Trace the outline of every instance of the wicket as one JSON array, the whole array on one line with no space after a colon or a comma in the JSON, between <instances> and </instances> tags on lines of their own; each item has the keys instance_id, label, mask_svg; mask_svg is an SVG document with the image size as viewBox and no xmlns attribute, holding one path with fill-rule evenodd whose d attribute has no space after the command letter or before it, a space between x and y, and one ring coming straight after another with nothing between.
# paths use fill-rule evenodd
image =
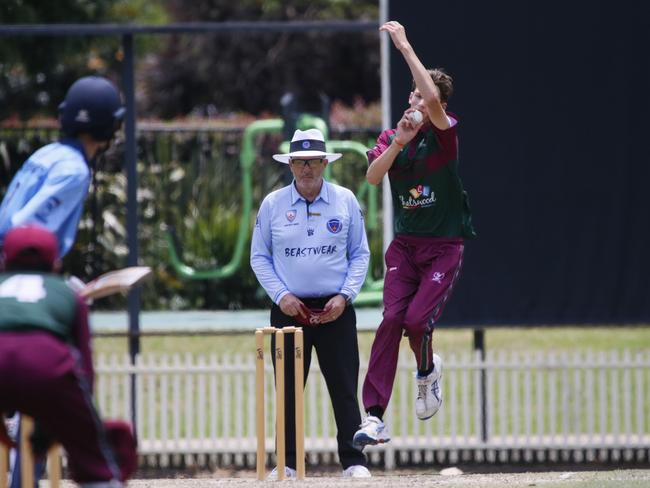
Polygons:
<instances>
[{"instance_id":1,"label":"wicket","mask_svg":"<svg viewBox=\"0 0 650 488\"><path fill-rule=\"evenodd\" d=\"M21 481L21 488L33 488L34 484L34 463L30 438L32 432L34 427L34 421L29 417L21 414L20 443ZM49 486L52 488L58 488L61 477L60 450L60 446L54 444L48 452L47 459ZM4 444L0 443L0 488L7 488L8 462L9 449ZM0 421L4 421L3 417L0 414Z\"/></svg>"},{"instance_id":2,"label":"wicket","mask_svg":"<svg viewBox=\"0 0 650 488\"><path fill-rule=\"evenodd\" d=\"M255 333L256 347L256 416L257 438L257 480L264 480L265 476L266 449L265 442L266 438L265 423L264 338L265 334L273 334L275 338L275 352L276 422L276 434L277 468L278 480L283 480L285 476L285 459L286 455L285 436L285 404L284 400L285 390L285 369L284 365L285 347L284 335L294 333L295 409L296 454L296 463L297 479L303 480L305 476L304 431L304 397L303 393L304 385L304 369L303 332L300 327L288 327L282 328L266 327L257 329Z\"/></svg>"}]
</instances>

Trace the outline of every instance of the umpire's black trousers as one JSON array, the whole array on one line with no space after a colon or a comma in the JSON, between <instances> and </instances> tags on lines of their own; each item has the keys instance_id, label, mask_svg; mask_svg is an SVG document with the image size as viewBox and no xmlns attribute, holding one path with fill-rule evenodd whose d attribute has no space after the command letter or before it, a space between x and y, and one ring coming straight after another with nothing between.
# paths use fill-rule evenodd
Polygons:
<instances>
[{"instance_id":1,"label":"umpire's black trousers","mask_svg":"<svg viewBox=\"0 0 650 488\"><path fill-rule=\"evenodd\" d=\"M367 465L365 456L352 446L352 439L361 422L360 410L357 393L358 387L359 359L355 312L352 305L348 305L341 316L335 321L313 327L303 327L304 336L304 379L306 383L310 367L312 346L316 351L318 361L330 395L337 428L338 455L343 469L353 465ZM293 334L286 334L285 339L285 415L286 451L286 465L295 469L296 465L294 385L294 356L288 351L293 351ZM271 308L270 321L272 326L279 328L290 326L300 326L293 317L285 315L275 303ZM331 297L322 298L300 298L308 308L322 309ZM271 342L271 355L274 359L275 343L274 338ZM305 436L313 435L305 428Z\"/></svg>"}]
</instances>

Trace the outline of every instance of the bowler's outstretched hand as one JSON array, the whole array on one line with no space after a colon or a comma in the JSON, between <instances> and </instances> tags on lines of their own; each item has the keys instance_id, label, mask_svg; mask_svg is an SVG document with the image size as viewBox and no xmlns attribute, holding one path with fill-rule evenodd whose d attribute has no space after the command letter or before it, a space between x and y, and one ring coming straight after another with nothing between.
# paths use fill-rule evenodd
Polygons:
<instances>
[{"instance_id":1,"label":"bowler's outstretched hand","mask_svg":"<svg viewBox=\"0 0 650 488\"><path fill-rule=\"evenodd\" d=\"M395 21L388 21L380 27L380 31L388 32L396 48L400 50L404 49L410 45L407 38L405 33L405 29L399 22Z\"/></svg>"}]
</instances>

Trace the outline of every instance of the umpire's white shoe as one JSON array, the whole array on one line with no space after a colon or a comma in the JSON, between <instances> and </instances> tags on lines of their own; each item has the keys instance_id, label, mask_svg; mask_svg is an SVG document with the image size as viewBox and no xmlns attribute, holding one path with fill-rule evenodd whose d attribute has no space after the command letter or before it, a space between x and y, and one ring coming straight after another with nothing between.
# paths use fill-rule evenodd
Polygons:
<instances>
[{"instance_id":1,"label":"umpire's white shoe","mask_svg":"<svg viewBox=\"0 0 650 488\"><path fill-rule=\"evenodd\" d=\"M433 359L434 369L428 376L424 377L416 376L417 390L417 397L415 403L415 408L417 417L422 420L428 419L434 416L442 405L441 381L442 375L442 360L437 354L433 354Z\"/></svg>"},{"instance_id":2,"label":"umpire's white shoe","mask_svg":"<svg viewBox=\"0 0 650 488\"><path fill-rule=\"evenodd\" d=\"M360 426L360 429L353 435L353 446L361 451L366 445L375 445L388 442L390 439L385 424L377 417L369 415L366 418Z\"/></svg>"},{"instance_id":3,"label":"umpire's white shoe","mask_svg":"<svg viewBox=\"0 0 650 488\"><path fill-rule=\"evenodd\" d=\"M342 476L352 478L368 478L373 477L369 471L366 466L360 465L353 465L350 466L342 472Z\"/></svg>"},{"instance_id":4,"label":"umpire's white shoe","mask_svg":"<svg viewBox=\"0 0 650 488\"><path fill-rule=\"evenodd\" d=\"M294 469L289 467L285 467L285 479L288 480L297 479L297 471ZM267 478L267 480L272 481L274 481L278 479L278 472L277 465L271 472Z\"/></svg>"}]
</instances>

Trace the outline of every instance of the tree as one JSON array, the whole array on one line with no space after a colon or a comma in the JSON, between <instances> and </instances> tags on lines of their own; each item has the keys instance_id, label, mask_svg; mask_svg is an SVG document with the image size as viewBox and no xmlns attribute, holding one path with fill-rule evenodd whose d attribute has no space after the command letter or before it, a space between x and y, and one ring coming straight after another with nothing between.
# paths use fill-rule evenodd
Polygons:
<instances>
[{"instance_id":1,"label":"tree","mask_svg":"<svg viewBox=\"0 0 650 488\"><path fill-rule=\"evenodd\" d=\"M39 113L53 115L71 83L82 75L101 74L117 81L120 73L120 39L115 36L89 37L71 36L14 36L2 38L0 45L0 117L4 119L13 116L23 120ZM3 0L0 4L0 24L54 24L119 22L129 20L166 22L162 14L161 1L129 0L59 0L52 2L45 0Z\"/></svg>"},{"instance_id":2,"label":"tree","mask_svg":"<svg viewBox=\"0 0 650 488\"><path fill-rule=\"evenodd\" d=\"M217 35L216 34L137 35L138 116L171 118L195 113L201 115L242 111L257 115L267 112L278 113L280 97L289 90L302 100L301 110L316 111L320 94L350 105L355 100L374 101L379 100L379 45L377 32L353 33L306 32L302 33ZM377 0L298 0L290 2L278 0L119 0L60 0L54 3L43 0L4 0L0 5L0 24L33 24L131 22L143 24L174 22L248 20L377 20ZM97 36L79 37L16 36L3 38L0 46L0 118L12 116L23 120L40 113L54 115L69 85L81 75L100 74L119 82L121 71L121 41L118 36Z\"/></svg>"},{"instance_id":3,"label":"tree","mask_svg":"<svg viewBox=\"0 0 650 488\"><path fill-rule=\"evenodd\" d=\"M274 34L258 33L227 35L204 34L198 35L172 35L165 42L166 46L142 71L143 94L141 112L167 118L194 112L202 115L236 110L259 114L265 112L279 113L279 99L286 91L293 91L310 110L321 93L349 104L359 97L372 102L380 98L378 33L334 33L308 32ZM178 22L204 21L301 20L373 20L377 18L377 0L314 0L293 2L245 0L234 2L227 0L169 0L168 5L169 17Z\"/></svg>"}]
</instances>

